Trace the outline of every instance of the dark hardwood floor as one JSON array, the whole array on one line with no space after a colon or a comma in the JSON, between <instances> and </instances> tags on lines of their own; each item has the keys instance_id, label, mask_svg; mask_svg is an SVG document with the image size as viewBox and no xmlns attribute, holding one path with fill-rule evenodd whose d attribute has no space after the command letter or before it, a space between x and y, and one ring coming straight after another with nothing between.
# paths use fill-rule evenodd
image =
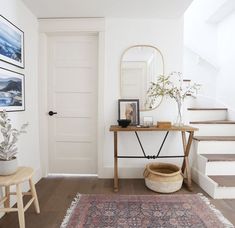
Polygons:
<instances>
[{"instance_id":1,"label":"dark hardwood floor","mask_svg":"<svg viewBox=\"0 0 235 228\"><path fill-rule=\"evenodd\" d=\"M62 221L71 202L78 192L83 194L158 194L146 188L143 179L124 179L120 180L120 191L117 193L113 193L113 180L109 179L100 179L93 177L53 177L41 179L36 185L41 212L39 215L36 214L32 205L25 213L26 228L59 228ZM184 187L175 194L191 194L201 192L210 199L211 203L215 205L231 223L235 224L235 200L216 200L212 199L195 184L193 186L193 192L190 192ZM18 220L17 213L11 212L0 219L0 228L18 228ZM24 196L24 200L26 201L28 196Z\"/></svg>"}]
</instances>

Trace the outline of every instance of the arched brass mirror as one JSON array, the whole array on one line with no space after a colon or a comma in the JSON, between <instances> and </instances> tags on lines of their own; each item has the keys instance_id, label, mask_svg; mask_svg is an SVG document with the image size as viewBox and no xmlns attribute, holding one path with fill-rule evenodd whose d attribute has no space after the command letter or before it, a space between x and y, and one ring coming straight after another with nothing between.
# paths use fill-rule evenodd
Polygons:
<instances>
[{"instance_id":1,"label":"arched brass mirror","mask_svg":"<svg viewBox=\"0 0 235 228\"><path fill-rule=\"evenodd\" d=\"M140 110L145 111L154 109L159 106L162 100L162 96L154 102L154 104L150 105L149 99L147 95L147 92L152 82L156 82L159 75L164 75L164 63L163 56L160 50L154 46L148 45L136 45L126 49L123 53L121 58L120 67L120 79L121 77L120 86L120 94L122 99L139 99L140 104Z\"/></svg>"}]
</instances>

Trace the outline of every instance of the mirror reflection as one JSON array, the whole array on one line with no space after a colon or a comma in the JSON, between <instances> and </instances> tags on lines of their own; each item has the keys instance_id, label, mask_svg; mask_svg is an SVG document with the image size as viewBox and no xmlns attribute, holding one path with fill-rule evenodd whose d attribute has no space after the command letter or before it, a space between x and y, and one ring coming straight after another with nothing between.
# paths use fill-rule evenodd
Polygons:
<instances>
[{"instance_id":1,"label":"mirror reflection","mask_svg":"<svg viewBox=\"0 0 235 228\"><path fill-rule=\"evenodd\" d=\"M152 82L156 82L158 77L164 73L164 63L162 54L159 49L153 46L147 45L135 45L125 50L122 56L121 61L121 98L126 99L139 99L140 110L142 111L151 110L159 106L160 102L161 104L162 97L159 97L154 104L155 105L150 105L150 103L147 94L148 89Z\"/></svg>"}]
</instances>

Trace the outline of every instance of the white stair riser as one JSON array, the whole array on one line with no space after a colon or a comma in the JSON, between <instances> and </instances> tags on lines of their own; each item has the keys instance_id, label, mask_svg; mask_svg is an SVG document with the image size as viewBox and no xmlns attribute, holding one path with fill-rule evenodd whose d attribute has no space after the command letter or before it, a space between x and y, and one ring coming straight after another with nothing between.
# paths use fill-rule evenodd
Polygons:
<instances>
[{"instance_id":1,"label":"white stair riser","mask_svg":"<svg viewBox=\"0 0 235 228\"><path fill-rule=\"evenodd\" d=\"M189 121L201 121L218 120L226 120L227 118L227 111L225 110L195 110L193 111L189 110L186 112L186 116Z\"/></svg>"},{"instance_id":2,"label":"white stair riser","mask_svg":"<svg viewBox=\"0 0 235 228\"><path fill-rule=\"evenodd\" d=\"M212 175L235 175L235 161L214 161L208 162L208 159L205 157L199 154L196 154L191 160L191 155L190 158L190 166L197 170L201 173L205 175L211 176Z\"/></svg>"},{"instance_id":3,"label":"white stair riser","mask_svg":"<svg viewBox=\"0 0 235 228\"><path fill-rule=\"evenodd\" d=\"M212 198L217 199L235 199L235 187L216 187L214 193L214 197Z\"/></svg>"},{"instance_id":4,"label":"white stair riser","mask_svg":"<svg viewBox=\"0 0 235 228\"><path fill-rule=\"evenodd\" d=\"M235 175L235 161L221 161L217 162L207 162L206 165L205 174L209 176L218 175Z\"/></svg>"},{"instance_id":5,"label":"white stair riser","mask_svg":"<svg viewBox=\"0 0 235 228\"><path fill-rule=\"evenodd\" d=\"M235 141L195 141L194 139L194 143L197 144L197 153L200 154L234 154L235 152Z\"/></svg>"},{"instance_id":6,"label":"white stair riser","mask_svg":"<svg viewBox=\"0 0 235 228\"><path fill-rule=\"evenodd\" d=\"M235 134L235 124L193 124L192 126L200 129L199 130L195 132L195 136L234 136Z\"/></svg>"}]
</instances>

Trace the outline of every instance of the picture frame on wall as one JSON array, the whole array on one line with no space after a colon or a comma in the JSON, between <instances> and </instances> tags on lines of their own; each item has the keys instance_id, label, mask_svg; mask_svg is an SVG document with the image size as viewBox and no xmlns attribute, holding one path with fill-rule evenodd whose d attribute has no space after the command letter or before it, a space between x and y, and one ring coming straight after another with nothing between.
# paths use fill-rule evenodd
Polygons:
<instances>
[{"instance_id":1,"label":"picture frame on wall","mask_svg":"<svg viewBox=\"0 0 235 228\"><path fill-rule=\"evenodd\" d=\"M4 16L0 15L0 60L16 66L22 68L24 68L24 32L4 17Z\"/></svg>"},{"instance_id":2,"label":"picture frame on wall","mask_svg":"<svg viewBox=\"0 0 235 228\"><path fill-rule=\"evenodd\" d=\"M139 99L119 99L118 102L118 118L121 119L127 119L131 120L130 126L131 125L139 125L140 121L139 114Z\"/></svg>"},{"instance_id":3,"label":"picture frame on wall","mask_svg":"<svg viewBox=\"0 0 235 228\"><path fill-rule=\"evenodd\" d=\"M25 109L25 84L24 75L4 68L0 68L0 111L6 110L7 111L24 111Z\"/></svg>"}]
</instances>

